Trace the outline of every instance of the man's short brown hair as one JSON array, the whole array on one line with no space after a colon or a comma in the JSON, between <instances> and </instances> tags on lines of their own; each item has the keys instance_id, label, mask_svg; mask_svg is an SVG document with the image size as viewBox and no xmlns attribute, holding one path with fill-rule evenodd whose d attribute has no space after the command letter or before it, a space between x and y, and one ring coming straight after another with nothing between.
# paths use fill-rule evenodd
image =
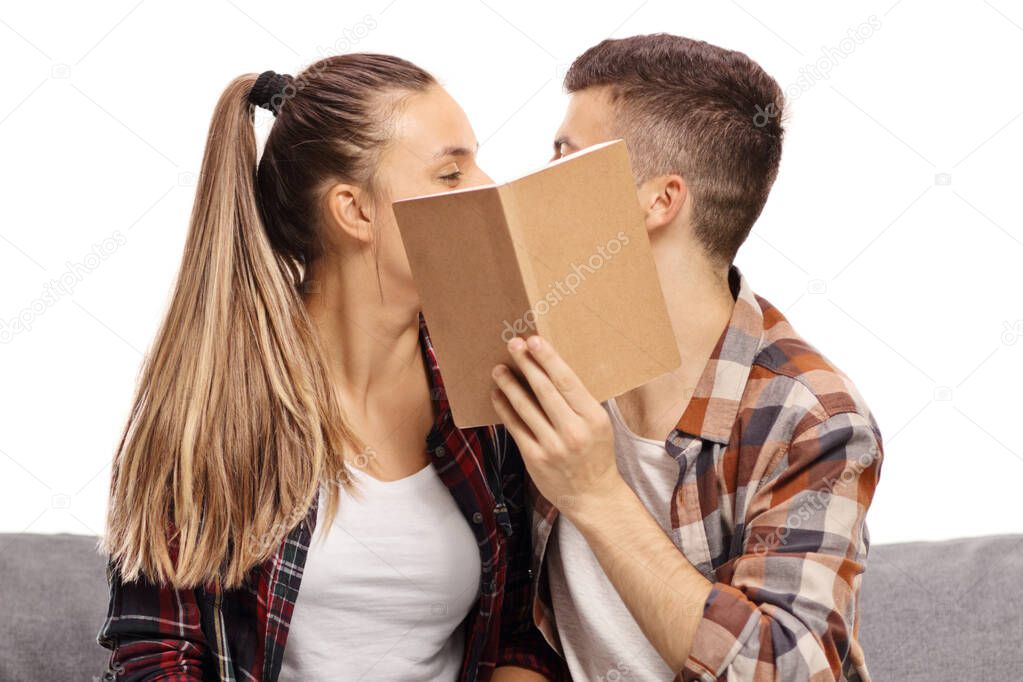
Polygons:
<instances>
[{"instance_id":1,"label":"man's short brown hair","mask_svg":"<svg viewBox=\"0 0 1023 682\"><path fill-rule=\"evenodd\" d=\"M656 34L604 40L575 59L564 80L570 94L587 88L607 86L616 110L615 134L626 141L638 183L659 175L678 174L684 178L692 198L693 232L714 260L729 265L763 208L777 173L782 149L784 96L777 82L745 54L676 35Z\"/></svg>"}]
</instances>

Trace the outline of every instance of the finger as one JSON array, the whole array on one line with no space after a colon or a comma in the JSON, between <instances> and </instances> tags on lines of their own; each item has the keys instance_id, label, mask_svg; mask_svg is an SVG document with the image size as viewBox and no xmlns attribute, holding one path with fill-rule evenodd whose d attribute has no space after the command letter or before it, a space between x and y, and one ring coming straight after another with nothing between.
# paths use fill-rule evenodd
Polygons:
<instances>
[{"instance_id":1,"label":"finger","mask_svg":"<svg viewBox=\"0 0 1023 682\"><path fill-rule=\"evenodd\" d=\"M493 379L503 393L511 407L521 419L535 437L538 442L545 446L557 443L557 436L552 425L532 395L520 382L508 367L502 364L495 367L492 373Z\"/></svg>"},{"instance_id":2,"label":"finger","mask_svg":"<svg viewBox=\"0 0 1023 682\"><path fill-rule=\"evenodd\" d=\"M551 423L559 430L564 428L574 419L578 416L552 381L545 371L527 349L527 345L523 339L516 337L509 341L508 350L516 364L529 384L537 400Z\"/></svg>"},{"instance_id":3,"label":"finger","mask_svg":"<svg viewBox=\"0 0 1023 682\"><path fill-rule=\"evenodd\" d=\"M549 341L538 335L532 335L525 341L530 353L547 375L554 386L563 397L569 407L579 415L588 415L594 413L594 407L600 407L599 402L595 400L575 373L555 349Z\"/></svg>"},{"instance_id":4,"label":"finger","mask_svg":"<svg viewBox=\"0 0 1023 682\"><path fill-rule=\"evenodd\" d=\"M491 391L491 401L501 421L514 440L520 452L532 452L534 448L540 448L534 435L515 411L504 394L498 387Z\"/></svg>"}]
</instances>

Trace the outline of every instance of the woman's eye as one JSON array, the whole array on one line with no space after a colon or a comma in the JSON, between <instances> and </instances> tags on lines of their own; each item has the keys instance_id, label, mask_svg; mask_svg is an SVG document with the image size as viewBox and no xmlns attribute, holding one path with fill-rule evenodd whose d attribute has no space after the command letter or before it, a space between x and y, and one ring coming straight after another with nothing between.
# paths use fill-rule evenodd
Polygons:
<instances>
[{"instance_id":1,"label":"woman's eye","mask_svg":"<svg viewBox=\"0 0 1023 682\"><path fill-rule=\"evenodd\" d=\"M441 176L440 175L441 179L447 182L456 182L462 177L463 173L459 170L449 174Z\"/></svg>"}]
</instances>

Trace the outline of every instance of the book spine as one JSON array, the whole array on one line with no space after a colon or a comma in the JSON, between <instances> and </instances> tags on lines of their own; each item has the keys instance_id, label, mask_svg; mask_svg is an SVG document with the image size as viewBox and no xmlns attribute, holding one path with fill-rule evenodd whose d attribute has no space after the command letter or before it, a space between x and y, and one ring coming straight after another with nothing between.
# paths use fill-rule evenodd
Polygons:
<instances>
[{"instance_id":1,"label":"book spine","mask_svg":"<svg viewBox=\"0 0 1023 682\"><path fill-rule=\"evenodd\" d=\"M529 243L522 228L523 220L523 213L518 201L518 197L513 184L507 184L500 187L499 195L505 217L505 227L512 245L517 266L526 298L511 325L521 336L526 337L533 333L537 333L549 339L552 329L548 318L539 308L545 294L541 289L541 285L535 271L534 261L538 256L532 252L536 246Z\"/></svg>"}]
</instances>

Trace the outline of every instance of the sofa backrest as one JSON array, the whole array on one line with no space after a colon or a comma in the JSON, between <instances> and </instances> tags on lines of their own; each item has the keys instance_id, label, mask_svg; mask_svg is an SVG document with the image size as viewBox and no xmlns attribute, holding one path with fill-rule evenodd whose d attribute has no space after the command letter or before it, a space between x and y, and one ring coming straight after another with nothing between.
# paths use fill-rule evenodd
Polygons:
<instances>
[{"instance_id":1,"label":"sofa backrest","mask_svg":"<svg viewBox=\"0 0 1023 682\"><path fill-rule=\"evenodd\" d=\"M874 681L927 682L938 680L1015 680L1023 678L1023 535L1004 535L942 541L870 546L861 592L861 640L869 669Z\"/></svg>"},{"instance_id":2,"label":"sofa backrest","mask_svg":"<svg viewBox=\"0 0 1023 682\"><path fill-rule=\"evenodd\" d=\"M58 534L52 535L22 533L18 534L0 534L0 680L24 682L47 681L100 681L111 653L97 644L95 638L106 615L109 595L105 574L105 558L96 550L97 536Z\"/></svg>"},{"instance_id":3,"label":"sofa backrest","mask_svg":"<svg viewBox=\"0 0 1023 682\"><path fill-rule=\"evenodd\" d=\"M860 636L874 681L993 680L1019 679L1023 670L1023 534L926 543L871 546L861 597L862 621ZM24 682L78 680L99 681L111 654L94 640L107 611L108 597L104 557L96 551L96 536L40 534L0 534L0 680Z\"/></svg>"}]
</instances>

